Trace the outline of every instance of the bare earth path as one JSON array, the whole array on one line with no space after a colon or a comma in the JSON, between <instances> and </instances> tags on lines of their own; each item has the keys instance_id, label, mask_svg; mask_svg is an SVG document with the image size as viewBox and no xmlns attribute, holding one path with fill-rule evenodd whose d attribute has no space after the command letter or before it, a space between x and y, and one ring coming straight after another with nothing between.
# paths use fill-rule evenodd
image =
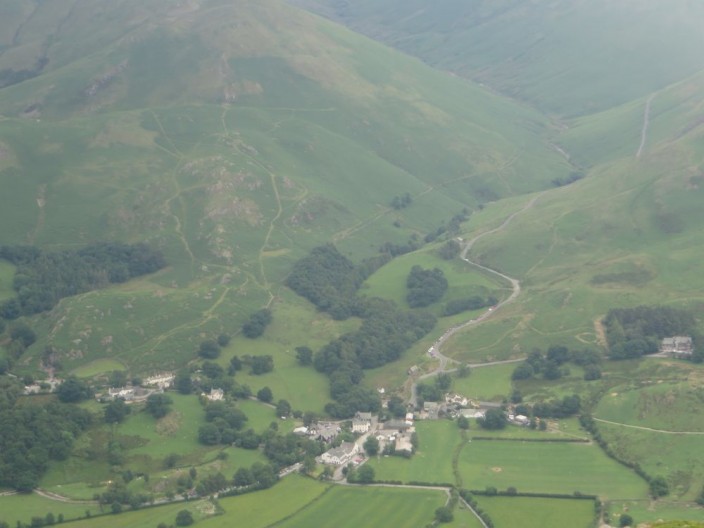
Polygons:
<instances>
[{"instance_id":1,"label":"bare earth path","mask_svg":"<svg viewBox=\"0 0 704 528\"><path fill-rule=\"evenodd\" d=\"M610 421L602 419L597 418L593 418L594 421L630 428L652 432L665 434L680 435L704 435L704 432L700 431L699 432L685 431L675 431L663 430L633 425Z\"/></svg>"},{"instance_id":2,"label":"bare earth path","mask_svg":"<svg viewBox=\"0 0 704 528\"><path fill-rule=\"evenodd\" d=\"M650 119L650 113L652 100L653 100L656 94L651 94L647 100L644 115L643 125L641 133L641 141L638 150L636 154L636 158L639 158L645 146Z\"/></svg>"}]
</instances>

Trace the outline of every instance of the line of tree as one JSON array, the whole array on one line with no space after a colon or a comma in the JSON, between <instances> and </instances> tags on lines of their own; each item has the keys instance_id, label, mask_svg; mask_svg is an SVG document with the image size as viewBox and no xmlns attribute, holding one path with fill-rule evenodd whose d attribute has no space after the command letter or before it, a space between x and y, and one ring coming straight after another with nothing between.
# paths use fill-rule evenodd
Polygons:
<instances>
[{"instance_id":1,"label":"line of tree","mask_svg":"<svg viewBox=\"0 0 704 528\"><path fill-rule=\"evenodd\" d=\"M595 350L591 349L571 350L562 345L554 345L549 347L546 353L536 348L530 352L525 362L518 364L511 375L514 381L529 379L539 376L547 380L555 380L570 374L567 364L571 362L584 368L584 380L593 380L601 378L601 370L600 366L602 359L601 355Z\"/></svg>"},{"instance_id":2,"label":"line of tree","mask_svg":"<svg viewBox=\"0 0 704 528\"><path fill-rule=\"evenodd\" d=\"M436 317L424 312L401 311L392 301L375 298L357 297L357 291L363 280L387 261L388 257L368 259L356 266L339 252L332 244L312 249L310 254L297 262L287 280L287 285L334 318L339 319L355 316L363 320L358 330L345 334L329 343L312 355L312 363L317 370L328 375L330 379L330 395L334 401L326 405L326 412L336 418L348 418L358 411L378 412L380 408L380 397L374 390L362 387L363 369L375 368L396 360L414 343L428 333L436 324ZM300 364L307 364L311 359L307 347L298 347L297 354Z\"/></svg>"},{"instance_id":3,"label":"line of tree","mask_svg":"<svg viewBox=\"0 0 704 528\"><path fill-rule=\"evenodd\" d=\"M447 302L443 310L443 316L450 316L458 314L465 311L475 310L495 305L498 303L498 299L492 295L485 298L478 295L475 295L467 298L458 299Z\"/></svg>"},{"instance_id":4,"label":"line of tree","mask_svg":"<svg viewBox=\"0 0 704 528\"><path fill-rule=\"evenodd\" d=\"M639 306L632 308L618 308L609 310L603 322L609 347L609 358L614 359L628 359L637 358L646 354L657 353L662 338L681 335L692 336L696 341L701 341L698 337L695 318L689 311L665 306ZM693 359L700 361L704 360L704 351L698 352Z\"/></svg>"},{"instance_id":5,"label":"line of tree","mask_svg":"<svg viewBox=\"0 0 704 528\"><path fill-rule=\"evenodd\" d=\"M0 257L14 264L17 268L13 281L13 288L18 295L0 305L0 317L7 319L15 319L22 315L31 315L52 309L62 298L71 296L107 286L111 283L121 283L135 277L155 272L167 265L161 251L144 244L133 245L103 242L90 245L78 250L67 250L52 252L47 252L33 246L0 246Z\"/></svg>"}]
</instances>

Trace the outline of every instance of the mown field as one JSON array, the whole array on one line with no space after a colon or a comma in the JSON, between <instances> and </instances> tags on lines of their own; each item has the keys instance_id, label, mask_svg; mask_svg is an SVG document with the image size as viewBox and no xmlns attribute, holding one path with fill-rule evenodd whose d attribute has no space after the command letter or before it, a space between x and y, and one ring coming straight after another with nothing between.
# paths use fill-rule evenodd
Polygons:
<instances>
[{"instance_id":1,"label":"mown field","mask_svg":"<svg viewBox=\"0 0 704 528\"><path fill-rule=\"evenodd\" d=\"M381 456L368 462L375 469L375 479L380 480L388 480L401 481L405 483L414 482L453 483L452 457L455 450L462 441L457 424L451 421L442 420L438 421L419 421L416 426L419 443L418 450L411 459L393 456Z\"/></svg>"},{"instance_id":2,"label":"mown field","mask_svg":"<svg viewBox=\"0 0 704 528\"><path fill-rule=\"evenodd\" d=\"M301 528L326 524L343 528L351 528L364 525L373 528L382 528L390 525L405 528L416 528L432 521L435 509L445 504L448 496L442 491L365 487L343 487L335 486L312 507L304 509L279 525L285 528Z\"/></svg>"},{"instance_id":3,"label":"mown field","mask_svg":"<svg viewBox=\"0 0 704 528\"><path fill-rule=\"evenodd\" d=\"M46 514L52 513L56 519L60 513L67 520L84 517L87 511L94 515L101 512L96 504L75 504L62 502L45 498L35 494L20 494L9 496L0 496L0 520L7 522L10 526L14 526L19 522L29 524L33 517L40 517L45 518Z\"/></svg>"},{"instance_id":4,"label":"mown field","mask_svg":"<svg viewBox=\"0 0 704 528\"><path fill-rule=\"evenodd\" d=\"M645 498L648 484L635 474L607 457L596 444L507 441L482 441L474 440L462 450L459 461L459 469L464 481L464 487L471 489L483 489L489 485L502 490L513 486L519 491L530 492L571 493L577 491L612 499Z\"/></svg>"},{"instance_id":5,"label":"mown field","mask_svg":"<svg viewBox=\"0 0 704 528\"><path fill-rule=\"evenodd\" d=\"M473 399L484 401L500 401L511 393L511 374L517 365L514 364L507 364L488 367L474 368L469 376L465 378L453 377L452 386L452 391Z\"/></svg>"},{"instance_id":6,"label":"mown field","mask_svg":"<svg viewBox=\"0 0 704 528\"><path fill-rule=\"evenodd\" d=\"M592 528L595 517L594 501L588 500L554 499L519 497L482 497L477 497L478 506L488 513L497 528L503 527L520 526L524 528L535 528L568 526L576 528Z\"/></svg>"}]
</instances>

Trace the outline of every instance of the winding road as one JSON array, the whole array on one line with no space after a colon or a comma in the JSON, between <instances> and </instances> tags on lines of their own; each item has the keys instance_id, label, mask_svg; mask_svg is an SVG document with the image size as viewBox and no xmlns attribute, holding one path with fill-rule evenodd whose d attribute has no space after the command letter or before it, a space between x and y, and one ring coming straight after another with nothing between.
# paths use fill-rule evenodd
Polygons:
<instances>
[{"instance_id":1,"label":"winding road","mask_svg":"<svg viewBox=\"0 0 704 528\"><path fill-rule=\"evenodd\" d=\"M459 257L468 264L497 276L511 284L512 292L510 296L485 312L478 317L456 326L450 328L435 341L428 351L431 356L439 359L439 365L435 370L411 380L409 403L414 409L417 405L416 387L418 382L442 373L456 372L457 368L447 368L448 364L459 362L442 354L441 348L446 341L456 333L466 328L480 324L485 321L504 306L514 301L521 294L521 286L518 280L499 271L470 260L467 255L476 242L485 237L502 231L519 215L534 206L543 193L539 193L535 196L523 207L510 215L497 227L479 234L465 243ZM469 368L478 368L523 361L523 358L484 363L469 364Z\"/></svg>"}]
</instances>

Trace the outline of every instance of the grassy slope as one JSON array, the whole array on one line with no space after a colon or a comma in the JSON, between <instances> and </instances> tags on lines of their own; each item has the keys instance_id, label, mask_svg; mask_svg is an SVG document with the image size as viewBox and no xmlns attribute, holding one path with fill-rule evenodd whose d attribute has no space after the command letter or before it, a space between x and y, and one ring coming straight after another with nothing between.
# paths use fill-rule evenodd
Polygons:
<instances>
[{"instance_id":1,"label":"grassy slope","mask_svg":"<svg viewBox=\"0 0 704 528\"><path fill-rule=\"evenodd\" d=\"M482 82L552 113L571 116L607 109L644 96L704 68L704 61L698 51L704 44L704 38L700 30L704 9L686 0L671 1L663 0L618 2L582 0L565 3L556 3L545 0L528 4L517 0L466 2L448 1L429 4L423 0L393 0L382 5L372 0L342 3L331 0L292 0L334 19L338 19L357 30L421 58L430 64Z\"/></svg>"},{"instance_id":2,"label":"grassy slope","mask_svg":"<svg viewBox=\"0 0 704 528\"><path fill-rule=\"evenodd\" d=\"M0 36L11 43L0 57L0 67L29 68L46 42L47 67L40 76L0 90L0 187L13 191L0 193L0 219L6 227L0 243L33 243L50 247L70 247L98 239L147 240L162 247L172 267L148 279L66 300L39 325L41 337L33 351L52 343L63 353L65 365L71 369L107 353L142 369L188 361L201 335L236 332L246 314L282 295L279 285L293 261L314 245L332 239L355 258L371 254L383 241L403 241L413 232L429 232L465 206L544 187L554 176L564 176L571 168L547 143L551 130L545 117L466 82L451 77L325 21L274 1L194 2L179 9L162 0L145 3L117 2L40 3L32 15L26 2L26 20L14 42L7 36L23 17L8 19ZM393 195L410 192L415 203L404 211L394 212L387 206ZM99 29L109 19L109 32Z\"/></svg>"},{"instance_id":3,"label":"grassy slope","mask_svg":"<svg viewBox=\"0 0 704 528\"><path fill-rule=\"evenodd\" d=\"M600 344L593 322L613 307L650 303L666 303L696 307L701 303L703 282L697 266L701 256L701 226L704 219L701 207L704 152L701 147L702 128L695 125L704 115L698 88L704 83L704 78L699 76L665 90L654 100L647 143L641 158L636 158L634 149L629 157L596 165L582 181L542 194L532 209L526 211L503 231L479 241L472 252L473 257L522 280L523 291L517 302L501 310L485 325L457 337L448 345L461 357L473 358L518 356L534 347L563 342L574 348ZM499 202L474 215L469 224L470 232L476 232L491 221L489 215L506 217L519 207ZM619 143L617 130L610 138L612 143ZM656 106L667 103L669 111ZM620 120L619 111L615 111L616 122Z\"/></svg>"}]
</instances>

